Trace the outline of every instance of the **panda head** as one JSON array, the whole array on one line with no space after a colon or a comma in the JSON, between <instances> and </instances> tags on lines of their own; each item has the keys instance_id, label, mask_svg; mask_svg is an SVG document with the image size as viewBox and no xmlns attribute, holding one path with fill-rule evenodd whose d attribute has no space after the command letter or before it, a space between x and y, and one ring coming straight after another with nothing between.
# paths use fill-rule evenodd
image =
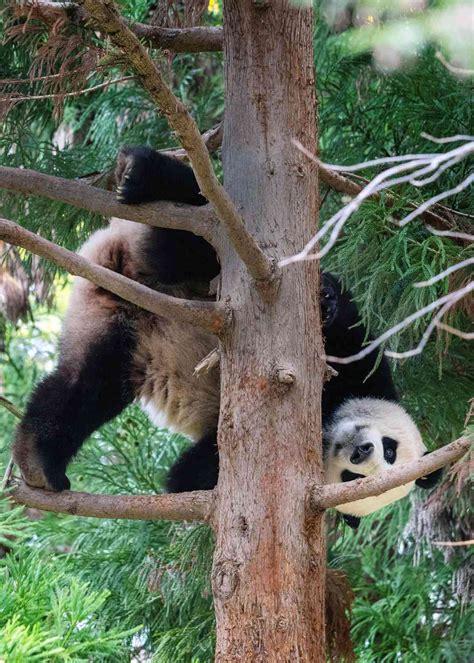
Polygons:
<instances>
[{"instance_id":1,"label":"panda head","mask_svg":"<svg viewBox=\"0 0 474 663\"><path fill-rule=\"evenodd\" d=\"M327 483L340 483L388 471L400 464L416 460L427 453L420 432L411 418L401 406L393 402L370 398L348 399L338 408L324 431L325 447L325 479ZM338 506L337 510L343 513L346 521L349 525L356 527L361 516L367 515L407 495L415 483L423 488L431 488L439 478L441 469L431 474L388 491L378 496L371 497Z\"/></svg>"}]
</instances>

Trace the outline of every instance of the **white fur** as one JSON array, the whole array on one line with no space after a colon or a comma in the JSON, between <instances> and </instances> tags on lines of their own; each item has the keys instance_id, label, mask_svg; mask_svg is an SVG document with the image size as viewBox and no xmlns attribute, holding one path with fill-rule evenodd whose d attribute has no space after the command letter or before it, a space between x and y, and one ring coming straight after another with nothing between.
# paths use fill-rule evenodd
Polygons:
<instances>
[{"instance_id":1,"label":"white fur","mask_svg":"<svg viewBox=\"0 0 474 663\"><path fill-rule=\"evenodd\" d=\"M369 398L349 399L337 410L331 422L325 428L326 451L325 456L325 477L327 483L340 483L342 470L348 470L361 475L368 476L393 469L399 464L420 458L426 451L420 432L408 413L398 404L380 399ZM407 495L415 483L410 482L404 485L386 492L381 495L337 506L340 512L360 517L373 512ZM367 461L357 464L350 463L350 454L353 449L352 443L356 438L359 445L370 442L374 445L374 451ZM384 459L382 439L385 435L398 441L397 456L394 464L390 464ZM342 445L336 455L336 445ZM357 426L363 426L363 430L356 430Z\"/></svg>"}]
</instances>

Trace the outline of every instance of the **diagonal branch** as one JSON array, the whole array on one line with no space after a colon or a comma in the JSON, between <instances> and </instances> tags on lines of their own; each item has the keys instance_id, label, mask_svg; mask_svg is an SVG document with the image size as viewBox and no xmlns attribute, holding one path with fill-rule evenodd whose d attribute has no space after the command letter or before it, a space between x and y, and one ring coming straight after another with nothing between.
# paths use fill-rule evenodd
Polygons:
<instances>
[{"instance_id":1,"label":"diagonal branch","mask_svg":"<svg viewBox=\"0 0 474 663\"><path fill-rule=\"evenodd\" d=\"M69 491L58 493L30 487L23 482L19 482L12 488L11 497L16 503L46 511L89 517L100 518L147 520L208 521L210 516L213 503L213 491L196 491L189 493L154 495L108 495Z\"/></svg>"},{"instance_id":2,"label":"diagonal branch","mask_svg":"<svg viewBox=\"0 0 474 663\"><path fill-rule=\"evenodd\" d=\"M474 435L469 435L460 438L446 446L422 457L414 462L404 463L389 471L345 483L316 486L311 489L311 507L317 510L328 508L379 495L387 491L415 480L459 459L467 452L474 441Z\"/></svg>"},{"instance_id":3,"label":"diagonal branch","mask_svg":"<svg viewBox=\"0 0 474 663\"><path fill-rule=\"evenodd\" d=\"M125 57L128 65L133 68L160 111L164 114L179 140L188 153L191 164L202 193L210 202L227 231L232 244L253 278L257 281L270 281L273 277L273 265L260 248L255 240L246 230L244 222L230 198L215 175L210 157L198 128L195 122L183 103L175 96L166 82L162 73L150 57L148 52L118 13L114 3L92 0L79 0L79 4L86 10L93 20L94 28L108 35L113 45L121 50Z\"/></svg>"},{"instance_id":4,"label":"diagonal branch","mask_svg":"<svg viewBox=\"0 0 474 663\"><path fill-rule=\"evenodd\" d=\"M109 217L114 216L153 226L189 231L204 238L211 244L216 245L219 227L212 209L208 205L199 207L162 201L158 203L144 204L137 206L120 204L113 193L92 186L80 180L70 180L25 169L4 167L0 167L0 188L27 195L38 195Z\"/></svg>"},{"instance_id":5,"label":"diagonal branch","mask_svg":"<svg viewBox=\"0 0 474 663\"><path fill-rule=\"evenodd\" d=\"M10 244L21 247L53 262L71 274L80 276L132 303L147 311L205 329L213 334L220 335L226 327L228 314L224 306L219 303L194 301L176 298L156 291L99 265L93 263L81 256L59 246L23 228L14 222L0 218L0 238Z\"/></svg>"}]
</instances>

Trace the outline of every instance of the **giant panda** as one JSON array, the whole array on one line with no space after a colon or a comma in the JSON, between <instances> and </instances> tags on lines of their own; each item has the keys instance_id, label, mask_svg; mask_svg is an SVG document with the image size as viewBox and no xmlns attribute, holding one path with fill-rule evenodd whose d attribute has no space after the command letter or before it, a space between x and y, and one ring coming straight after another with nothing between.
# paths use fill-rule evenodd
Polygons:
<instances>
[{"instance_id":1,"label":"giant panda","mask_svg":"<svg viewBox=\"0 0 474 663\"><path fill-rule=\"evenodd\" d=\"M70 488L65 468L86 439L103 424L118 415L131 401L138 401L157 425L165 425L195 441L171 467L166 488L171 492L214 488L218 475L217 430L220 397L218 367L198 377L193 373L196 366L216 345L215 337L204 331L142 310L81 278L75 280L62 330L57 367L35 387L15 435L13 454L25 481L32 486L58 491ZM338 482L390 468L400 461L418 457L426 451L416 426L399 404L387 360L374 354L347 365L337 365L338 375L325 384L322 405L327 480ZM117 218L105 229L96 231L79 251L83 257L155 289L179 297L211 300L210 283L219 273L219 261L212 247L203 239L185 231L156 228ZM159 199L198 205L206 204L191 169L187 165L146 147L124 149L119 156L117 170L118 200L132 205ZM326 354L334 356L349 356L359 351L367 338L355 304L334 275L323 272L321 297ZM358 518L402 496L407 489L402 489L339 508L351 526L357 526Z\"/></svg>"}]
</instances>

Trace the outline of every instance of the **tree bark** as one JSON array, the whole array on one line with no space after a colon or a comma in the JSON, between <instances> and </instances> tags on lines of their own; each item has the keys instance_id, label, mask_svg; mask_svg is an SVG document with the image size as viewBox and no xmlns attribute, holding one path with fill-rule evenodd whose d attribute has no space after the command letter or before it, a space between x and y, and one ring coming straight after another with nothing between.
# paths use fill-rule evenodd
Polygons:
<instances>
[{"instance_id":1,"label":"tree bark","mask_svg":"<svg viewBox=\"0 0 474 663\"><path fill-rule=\"evenodd\" d=\"M229 298L236 311L232 332L221 345L222 400L219 430L220 470L215 518L216 542L212 581L217 622L216 662L261 661L267 663L325 661L324 615L325 551L322 514L311 514L307 496L310 482L322 483L320 402L325 367L320 326L318 272L317 263L303 263L284 271L277 291L270 291L265 299L257 291L229 242L222 255L222 295ZM223 152L225 187L246 222L247 229L272 259L295 252L317 230L318 208L317 167L295 148L291 139L303 140L310 150L316 151L316 128L311 10L280 0L270 3L247 0L227 0L224 4L224 44L226 72L226 107ZM292 380L279 380L280 375L292 375Z\"/></svg>"}]
</instances>

